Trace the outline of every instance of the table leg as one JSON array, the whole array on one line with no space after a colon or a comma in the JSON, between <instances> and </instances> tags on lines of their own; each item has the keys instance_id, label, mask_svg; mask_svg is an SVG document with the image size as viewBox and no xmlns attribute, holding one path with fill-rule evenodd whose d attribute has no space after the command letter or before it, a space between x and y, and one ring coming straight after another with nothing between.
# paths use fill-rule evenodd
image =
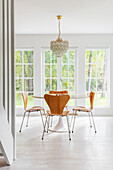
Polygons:
<instances>
[{"instance_id":1,"label":"table leg","mask_svg":"<svg viewBox=\"0 0 113 170\"><path fill-rule=\"evenodd\" d=\"M59 119L57 123L54 127L48 129L49 131L62 133L67 132L67 128L65 127L62 119L64 119L60 116L59 115Z\"/></svg>"}]
</instances>

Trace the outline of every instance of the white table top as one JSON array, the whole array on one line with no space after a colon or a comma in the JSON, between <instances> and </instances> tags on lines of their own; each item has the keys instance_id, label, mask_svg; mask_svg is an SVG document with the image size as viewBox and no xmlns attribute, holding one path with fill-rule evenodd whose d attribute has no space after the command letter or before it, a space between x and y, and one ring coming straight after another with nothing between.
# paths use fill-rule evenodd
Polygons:
<instances>
[{"instance_id":1,"label":"white table top","mask_svg":"<svg viewBox=\"0 0 113 170\"><path fill-rule=\"evenodd\" d=\"M80 99L89 98L89 96L85 95L73 95L75 96L70 96L70 99ZM44 99L44 96L33 96L33 98L42 99ZM53 94L52 93L52 95L53 95Z\"/></svg>"}]
</instances>

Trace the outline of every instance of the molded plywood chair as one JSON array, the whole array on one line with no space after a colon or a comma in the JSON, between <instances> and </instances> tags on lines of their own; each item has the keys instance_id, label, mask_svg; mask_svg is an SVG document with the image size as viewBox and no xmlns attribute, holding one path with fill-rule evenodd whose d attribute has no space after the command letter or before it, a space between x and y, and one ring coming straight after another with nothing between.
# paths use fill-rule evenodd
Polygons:
<instances>
[{"instance_id":1,"label":"molded plywood chair","mask_svg":"<svg viewBox=\"0 0 113 170\"><path fill-rule=\"evenodd\" d=\"M66 90L62 91L49 91L49 94L54 94L59 95L68 94L68 91ZM68 110L67 106L68 108L68 105L65 106L67 110Z\"/></svg>"},{"instance_id":2,"label":"molded plywood chair","mask_svg":"<svg viewBox=\"0 0 113 170\"><path fill-rule=\"evenodd\" d=\"M42 137L42 141L44 137L44 135L46 124L47 123L48 123L47 130L48 133L48 130L50 118L52 116L63 116L61 117L65 116L67 119L67 123L69 136L69 140L71 140L70 133L70 129L69 125L68 116L69 111L63 111L65 106L69 100L70 98L70 96L68 94L64 95L54 95L46 94L45 93L44 98L48 105L50 109L50 110L47 111L47 115L45 123L43 132ZM47 122L47 120L48 116L49 118Z\"/></svg>"},{"instance_id":3,"label":"molded plywood chair","mask_svg":"<svg viewBox=\"0 0 113 170\"><path fill-rule=\"evenodd\" d=\"M64 94L68 94L68 91L66 90L62 91L49 91L49 94L55 94L59 95Z\"/></svg>"},{"instance_id":4,"label":"molded plywood chair","mask_svg":"<svg viewBox=\"0 0 113 170\"><path fill-rule=\"evenodd\" d=\"M54 94L59 95L68 94L68 91L67 90L61 91L51 91L53 90L49 91L49 94ZM51 125L50 125L52 128L53 117L51 117ZM65 106L66 110L68 110L68 105Z\"/></svg>"},{"instance_id":5,"label":"molded plywood chair","mask_svg":"<svg viewBox=\"0 0 113 170\"><path fill-rule=\"evenodd\" d=\"M77 112L84 112L88 113L89 117L90 125L90 127L92 127L91 120L91 116L92 118L93 123L95 134L97 132L96 129L96 128L93 115L92 111L93 109L94 99L95 93L94 92L90 92L90 97L89 95L90 99L90 108L87 108L83 106L78 106L73 109L73 113L74 111L76 115ZM74 128L75 120L74 118L73 125L72 132L73 134Z\"/></svg>"},{"instance_id":6,"label":"molded plywood chair","mask_svg":"<svg viewBox=\"0 0 113 170\"><path fill-rule=\"evenodd\" d=\"M28 117L26 127L28 127L28 123L30 114L32 112L36 112L40 111L41 116L43 125L44 127L44 123L43 118L42 116L47 114L44 113L44 108L43 108L40 106L36 106L29 108L27 108L28 97L28 93L27 92L23 92L25 93L22 93L22 96L24 104L24 110L25 110L22 121L19 132L21 132L24 120L26 114L28 111ZM43 115L42 113L43 110Z\"/></svg>"}]
</instances>

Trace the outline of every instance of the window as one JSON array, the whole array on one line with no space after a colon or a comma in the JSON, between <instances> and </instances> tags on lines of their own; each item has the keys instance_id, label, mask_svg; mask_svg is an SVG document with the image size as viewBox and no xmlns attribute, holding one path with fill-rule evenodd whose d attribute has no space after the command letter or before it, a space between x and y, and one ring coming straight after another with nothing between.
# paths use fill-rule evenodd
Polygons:
<instances>
[{"instance_id":1,"label":"window","mask_svg":"<svg viewBox=\"0 0 113 170\"><path fill-rule=\"evenodd\" d=\"M34 72L33 55L33 50L16 50L15 55L15 59L16 75L16 106L21 106L23 104L22 99L22 92L26 91L27 93L28 91L28 105L33 105L33 100L32 96L34 92Z\"/></svg>"},{"instance_id":2,"label":"window","mask_svg":"<svg viewBox=\"0 0 113 170\"><path fill-rule=\"evenodd\" d=\"M108 49L86 49L85 54L86 63L85 61L86 73L85 72L86 87L86 94L88 94L89 96L90 91L94 91L96 94L95 93L95 98L94 105L98 107L109 106L109 74L109 70L108 66L109 58ZM86 105L89 105L88 99L86 99Z\"/></svg>"},{"instance_id":3,"label":"window","mask_svg":"<svg viewBox=\"0 0 113 170\"><path fill-rule=\"evenodd\" d=\"M67 90L69 92L70 96L74 96L76 94L76 90L75 86L76 88L75 84L77 80L76 77L76 69L75 56L76 58L75 53L75 51L73 50L69 50L62 58L62 90ZM75 100L74 99L70 99L69 101L69 105L72 106L76 105L75 104Z\"/></svg>"},{"instance_id":4,"label":"window","mask_svg":"<svg viewBox=\"0 0 113 170\"><path fill-rule=\"evenodd\" d=\"M44 73L45 77L45 93L47 93L51 90L57 90L57 58L53 53L52 55L51 51L45 51L45 75Z\"/></svg>"},{"instance_id":5,"label":"window","mask_svg":"<svg viewBox=\"0 0 113 170\"><path fill-rule=\"evenodd\" d=\"M44 57L43 55L44 60L43 63L44 69L42 69L44 77L45 77L43 84L43 94L45 93L49 93L50 90L67 90L71 96L75 94L76 94L76 73L77 69L76 64L78 62L74 62L76 61L76 50L70 49L63 57L59 58L58 58L49 50L44 50L43 53ZM70 107L75 105L75 101L76 100L72 99L69 102Z\"/></svg>"}]
</instances>

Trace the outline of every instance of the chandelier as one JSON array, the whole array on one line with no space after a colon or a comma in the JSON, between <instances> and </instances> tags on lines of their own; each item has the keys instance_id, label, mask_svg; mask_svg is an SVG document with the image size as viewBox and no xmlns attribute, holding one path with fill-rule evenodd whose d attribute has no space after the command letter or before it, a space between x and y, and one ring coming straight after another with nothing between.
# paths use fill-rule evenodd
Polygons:
<instances>
[{"instance_id":1,"label":"chandelier","mask_svg":"<svg viewBox=\"0 0 113 170\"><path fill-rule=\"evenodd\" d=\"M69 48L69 42L68 41L64 41L60 36L61 36L60 25L60 21L62 17L61 15L58 15L57 18L59 22L58 29L59 27L59 34L57 39L55 40L57 41L51 41L50 44L50 48L54 54L58 57L62 57L67 51Z\"/></svg>"}]
</instances>

